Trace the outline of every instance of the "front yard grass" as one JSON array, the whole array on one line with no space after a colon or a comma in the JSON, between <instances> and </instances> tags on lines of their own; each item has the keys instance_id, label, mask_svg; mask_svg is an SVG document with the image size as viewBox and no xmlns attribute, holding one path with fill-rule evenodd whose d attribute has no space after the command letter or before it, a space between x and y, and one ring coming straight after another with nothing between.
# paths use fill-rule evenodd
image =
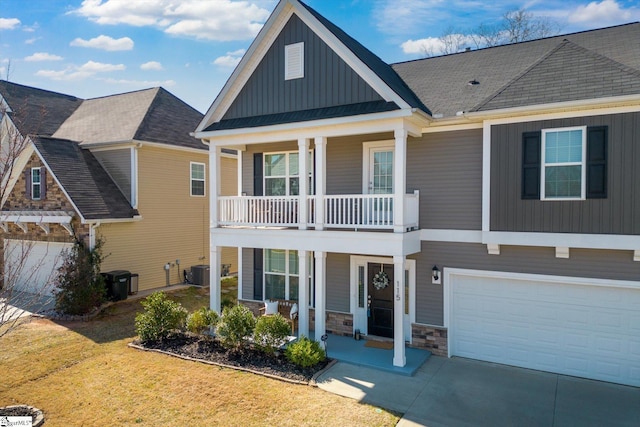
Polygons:
<instances>
[{"instance_id":1,"label":"front yard grass","mask_svg":"<svg viewBox=\"0 0 640 427\"><path fill-rule=\"evenodd\" d=\"M46 426L117 425L224 425L234 426L257 425L297 425L386 426L397 424L398 417L394 414L307 386L294 385L252 374L182 360L150 352L142 352L126 347L135 336L133 321L136 311L143 311L138 301L127 301L113 306L95 320L88 322L55 323L49 320L37 319L20 327L0 340L0 405L29 404L45 411ZM208 303L209 297L204 289L190 288L171 295L191 311Z\"/></svg>"}]
</instances>

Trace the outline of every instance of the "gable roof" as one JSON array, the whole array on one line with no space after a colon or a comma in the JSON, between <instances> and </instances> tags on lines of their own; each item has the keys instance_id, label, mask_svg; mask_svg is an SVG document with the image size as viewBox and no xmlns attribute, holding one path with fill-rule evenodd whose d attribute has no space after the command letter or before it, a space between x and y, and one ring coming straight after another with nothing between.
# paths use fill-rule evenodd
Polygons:
<instances>
[{"instance_id":1,"label":"gable roof","mask_svg":"<svg viewBox=\"0 0 640 427\"><path fill-rule=\"evenodd\" d=\"M543 68L548 67L546 73L540 72L535 79L531 73L528 86L522 85L520 90L533 90L533 81L546 85L553 84L553 80L563 76L577 75L572 69L577 65L585 72L595 72L605 76L607 68L611 68L613 74L619 74L624 66L628 70L640 70L640 22L618 26L552 37L530 41L393 64L393 68L414 92L430 109L434 114L450 117L461 111L472 111L474 107L484 105L484 111L498 107L498 103L483 105L507 85L522 76L537 63ZM617 96L618 90L603 84L600 92L585 93L588 85L586 79L579 90L569 86L555 87L560 92L554 99L575 100L597 97ZM515 96L515 86L508 98L506 93L501 99L500 109L533 104L541 101L542 97L527 99ZM563 61L569 61L559 69L551 70L552 61L558 65ZM572 43L572 47L566 46L560 48L566 40ZM540 61L545 58L551 60L545 65ZM584 49L579 54L578 46ZM468 84L473 81L479 84Z\"/></svg>"},{"instance_id":2,"label":"gable roof","mask_svg":"<svg viewBox=\"0 0 640 427\"><path fill-rule=\"evenodd\" d=\"M119 142L136 140L154 142L185 147L207 149L207 147L189 134L201 119L203 115L161 87L85 100L69 118L52 134L56 138L73 140L84 143Z\"/></svg>"},{"instance_id":3,"label":"gable roof","mask_svg":"<svg viewBox=\"0 0 640 427\"><path fill-rule=\"evenodd\" d=\"M3 80L0 83L0 95L9 106L11 119L22 135L37 134L52 135L60 126L82 103L82 99L72 96L22 85Z\"/></svg>"},{"instance_id":4,"label":"gable roof","mask_svg":"<svg viewBox=\"0 0 640 427\"><path fill-rule=\"evenodd\" d=\"M36 150L50 171L69 197L83 218L87 220L96 219L130 219L138 215L137 210L133 209L126 198L104 169L100 165L98 161L89 150L81 148L76 142L68 140L41 136L31 138Z\"/></svg>"},{"instance_id":5,"label":"gable roof","mask_svg":"<svg viewBox=\"0 0 640 427\"><path fill-rule=\"evenodd\" d=\"M493 95L489 97L471 111L480 111L537 104L545 104L564 101L599 98L613 96L621 96L640 93L640 71L621 64L601 55L577 45L565 39L560 44L527 70Z\"/></svg>"}]
</instances>

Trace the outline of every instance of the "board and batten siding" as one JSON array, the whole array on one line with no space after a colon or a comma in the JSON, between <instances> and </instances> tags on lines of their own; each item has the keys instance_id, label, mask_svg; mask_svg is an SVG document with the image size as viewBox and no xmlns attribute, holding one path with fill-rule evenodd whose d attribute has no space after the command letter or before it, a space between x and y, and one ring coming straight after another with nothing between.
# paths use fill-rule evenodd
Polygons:
<instances>
[{"instance_id":1,"label":"board and batten siding","mask_svg":"<svg viewBox=\"0 0 640 427\"><path fill-rule=\"evenodd\" d=\"M380 96L309 28L294 14L287 23L224 116L223 120L321 108L335 106L382 100ZM285 80L284 63L285 46L304 41L304 78Z\"/></svg>"},{"instance_id":2,"label":"board and batten siding","mask_svg":"<svg viewBox=\"0 0 640 427\"><path fill-rule=\"evenodd\" d=\"M570 259L556 258L555 248L543 247L500 246L500 255L488 255L486 245L479 244L434 242L422 241L421 252L408 258L416 260L417 267L416 294L416 321L420 323L443 326L443 285L431 285L431 269L436 264L443 273L448 268L458 268L573 277L613 280L624 280L637 281L640 276L640 263L634 262L628 251L619 251L579 249L570 249Z\"/></svg>"},{"instance_id":3,"label":"board and batten siding","mask_svg":"<svg viewBox=\"0 0 640 427\"><path fill-rule=\"evenodd\" d=\"M419 211L419 224L421 229L445 229L480 230L482 213L482 130L455 131L426 134L419 138L409 138L407 144L407 182L406 186L408 194L419 189L420 204Z\"/></svg>"},{"instance_id":4,"label":"board and batten siding","mask_svg":"<svg viewBox=\"0 0 640 427\"><path fill-rule=\"evenodd\" d=\"M621 114L562 119L492 126L491 133L491 215L490 227L492 231L535 232L555 232L640 235L640 146L638 140L640 133L640 113ZM521 200L522 166L522 133L544 129L568 127L573 126L608 126L607 198L572 201Z\"/></svg>"},{"instance_id":5,"label":"board and batten siding","mask_svg":"<svg viewBox=\"0 0 640 427\"><path fill-rule=\"evenodd\" d=\"M139 290L158 288L166 285L165 263L172 263L169 279L170 284L181 283L183 279L182 269L189 269L191 265L209 264L209 210L208 197L190 197L190 161L208 163L208 153L204 150L199 154L163 148L143 146L138 152L139 200L138 207L142 220L136 222L103 224L98 229L98 233L105 238L104 254L110 254L103 263L102 270L106 271L123 269L139 274ZM181 263L179 267L174 263L179 259Z\"/></svg>"},{"instance_id":6,"label":"board and batten siding","mask_svg":"<svg viewBox=\"0 0 640 427\"><path fill-rule=\"evenodd\" d=\"M131 148L127 148L102 151L94 151L92 153L108 173L130 203L131 201L131 186L132 178L131 157L132 153Z\"/></svg>"}]
</instances>

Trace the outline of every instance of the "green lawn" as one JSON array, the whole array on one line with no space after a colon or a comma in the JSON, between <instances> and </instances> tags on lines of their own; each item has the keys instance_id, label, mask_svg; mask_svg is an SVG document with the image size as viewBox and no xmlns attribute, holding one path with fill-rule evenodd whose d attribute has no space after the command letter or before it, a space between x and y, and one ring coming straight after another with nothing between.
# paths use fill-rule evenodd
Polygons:
<instances>
[{"instance_id":1,"label":"green lawn","mask_svg":"<svg viewBox=\"0 0 640 427\"><path fill-rule=\"evenodd\" d=\"M394 414L307 386L294 385L252 374L182 360L154 353L138 351L126 346L135 336L133 321L136 312L142 310L138 301L126 301L111 307L94 321L61 323L38 319L21 326L0 340L0 373L0 406L15 404L30 404L45 411L46 426L158 425L217 425L240 426L252 425L293 426L307 425L348 426L392 426L399 420ZM171 295L190 310L208 305L208 290L189 288Z\"/></svg>"}]
</instances>

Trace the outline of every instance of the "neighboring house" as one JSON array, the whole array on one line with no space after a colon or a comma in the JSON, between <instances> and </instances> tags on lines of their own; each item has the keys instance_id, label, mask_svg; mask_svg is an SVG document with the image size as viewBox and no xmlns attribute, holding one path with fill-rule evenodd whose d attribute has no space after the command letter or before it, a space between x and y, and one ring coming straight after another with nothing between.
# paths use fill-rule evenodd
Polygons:
<instances>
[{"instance_id":1,"label":"neighboring house","mask_svg":"<svg viewBox=\"0 0 640 427\"><path fill-rule=\"evenodd\" d=\"M209 218L207 179L208 147L189 135L203 115L162 88L157 88L86 100L3 81L0 85L0 95L6 108L3 125L5 136L12 129L28 139L15 162L13 173L3 185L2 209L0 213L5 266L18 265L24 242L32 246L16 284L21 289L39 290L48 280L52 269L59 263L61 250L71 247L75 235L93 246L98 238L104 239L102 271L125 270L139 274L139 291L184 282L183 269L209 263L207 234ZM237 193L237 176L234 156L228 155L220 163L233 170L227 176L228 195ZM42 270L34 277L31 271ZM5 138L3 148L10 142Z\"/></svg>"},{"instance_id":2,"label":"neighboring house","mask_svg":"<svg viewBox=\"0 0 640 427\"><path fill-rule=\"evenodd\" d=\"M241 247L240 297L255 310L267 298L288 298L300 302L299 334L365 334L393 338L394 348L389 364L405 365L405 343L442 355L463 357L640 386L640 44L639 23L389 65L299 0L281 0L194 133L210 144L210 164L213 171L220 165L222 148L239 149L242 196L221 197L219 176L211 175L211 260L219 256L221 246ZM211 308L220 308L220 295L213 285Z\"/></svg>"}]
</instances>

